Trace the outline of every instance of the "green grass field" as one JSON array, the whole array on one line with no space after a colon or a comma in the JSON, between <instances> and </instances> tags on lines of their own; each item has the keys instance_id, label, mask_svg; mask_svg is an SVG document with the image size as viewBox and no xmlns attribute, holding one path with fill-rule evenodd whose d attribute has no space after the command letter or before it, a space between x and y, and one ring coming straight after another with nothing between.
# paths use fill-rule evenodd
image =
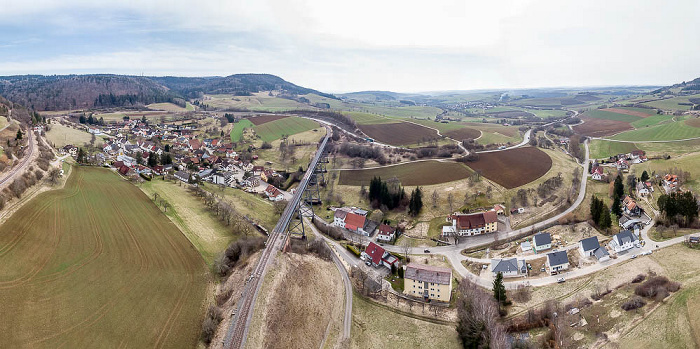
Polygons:
<instances>
[{"instance_id":1,"label":"green grass field","mask_svg":"<svg viewBox=\"0 0 700 349\"><path fill-rule=\"evenodd\" d=\"M689 105L682 105L678 103L689 103L689 98L700 98L700 94L696 94L688 96L680 97L676 97L668 99L653 101L644 103L642 104L657 108L667 110L689 110L691 106Z\"/></svg>"},{"instance_id":2,"label":"green grass field","mask_svg":"<svg viewBox=\"0 0 700 349\"><path fill-rule=\"evenodd\" d=\"M669 115L659 114L657 115L653 115L649 117L638 120L631 123L632 126L637 129L647 127L654 126L663 123L672 122L673 116Z\"/></svg>"},{"instance_id":3,"label":"green grass field","mask_svg":"<svg viewBox=\"0 0 700 349\"><path fill-rule=\"evenodd\" d=\"M455 162L423 161L372 169L365 169L340 171L339 184L344 185L369 185L370 180L374 177L380 177L385 180L395 177L405 186L429 185L443 183L463 179L469 176L471 172L467 167L459 163Z\"/></svg>"},{"instance_id":4,"label":"green grass field","mask_svg":"<svg viewBox=\"0 0 700 349\"><path fill-rule=\"evenodd\" d=\"M239 142L243 134L244 129L249 128L253 128L254 126L252 122L251 122L247 119L242 119L235 123L233 128L231 131L231 141L233 142Z\"/></svg>"},{"instance_id":5,"label":"green grass field","mask_svg":"<svg viewBox=\"0 0 700 349\"><path fill-rule=\"evenodd\" d=\"M380 124L396 122L394 119L390 119L386 117L368 113L362 112L342 112L346 115L352 119L358 124Z\"/></svg>"},{"instance_id":6,"label":"green grass field","mask_svg":"<svg viewBox=\"0 0 700 349\"><path fill-rule=\"evenodd\" d=\"M172 103L157 103L153 104L150 104L146 106L148 108L154 110L159 110L171 112L185 112L189 110L193 110L195 109L185 108L181 107ZM189 107L193 107L188 103L187 106Z\"/></svg>"},{"instance_id":7,"label":"green grass field","mask_svg":"<svg viewBox=\"0 0 700 349\"><path fill-rule=\"evenodd\" d=\"M208 279L204 261L187 239L140 190L107 169L75 167L64 188L42 193L23 206L0 227L0 305L3 314L0 323L0 343L6 348L29 347L62 347L71 348L94 347L196 347L204 311L203 305Z\"/></svg>"},{"instance_id":8,"label":"green grass field","mask_svg":"<svg viewBox=\"0 0 700 349\"><path fill-rule=\"evenodd\" d=\"M628 153L639 148L634 143L618 142L596 139L591 142L589 146L590 150L590 155L591 159L606 159L613 155L616 155L622 153Z\"/></svg>"},{"instance_id":9,"label":"green grass field","mask_svg":"<svg viewBox=\"0 0 700 349\"><path fill-rule=\"evenodd\" d=\"M631 123L642 119L644 119L638 116L617 113L596 109L590 110L582 114L582 117L589 117L593 118L611 120L627 122Z\"/></svg>"},{"instance_id":10,"label":"green grass field","mask_svg":"<svg viewBox=\"0 0 700 349\"><path fill-rule=\"evenodd\" d=\"M254 127L255 130L258 136L264 141L270 142L283 137L283 135L292 135L320 127L316 121L298 117L289 117L265 123Z\"/></svg>"},{"instance_id":11,"label":"green grass field","mask_svg":"<svg viewBox=\"0 0 700 349\"><path fill-rule=\"evenodd\" d=\"M684 121L675 122L623 132L610 138L612 139L630 141L657 141L676 140L700 137L700 128L689 126Z\"/></svg>"},{"instance_id":12,"label":"green grass field","mask_svg":"<svg viewBox=\"0 0 700 349\"><path fill-rule=\"evenodd\" d=\"M205 103L215 108L243 108L254 111L267 111L272 112L287 111L297 109L312 109L309 105L295 101L290 99L280 98L273 96L269 96L267 92L254 93L253 96L235 96L228 94L212 95L208 95L209 98Z\"/></svg>"},{"instance_id":13,"label":"green grass field","mask_svg":"<svg viewBox=\"0 0 700 349\"><path fill-rule=\"evenodd\" d=\"M59 124L51 124L51 130L46 133L46 136L49 141L57 147L62 147L69 144L81 146L86 143L89 143L91 139L91 134L87 132L75 129Z\"/></svg>"}]
</instances>

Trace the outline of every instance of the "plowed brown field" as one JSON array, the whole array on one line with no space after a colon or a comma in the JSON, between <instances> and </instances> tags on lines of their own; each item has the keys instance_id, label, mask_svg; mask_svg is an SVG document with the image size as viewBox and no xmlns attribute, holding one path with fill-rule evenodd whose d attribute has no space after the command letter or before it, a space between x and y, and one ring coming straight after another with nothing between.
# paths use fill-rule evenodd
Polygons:
<instances>
[{"instance_id":1,"label":"plowed brown field","mask_svg":"<svg viewBox=\"0 0 700 349\"><path fill-rule=\"evenodd\" d=\"M535 147L522 147L513 149L496 152L479 154L479 160L474 162L469 162L466 164L475 171L479 171L482 175L491 180L508 189L515 188L533 181L547 173L552 166L552 160L547 154Z\"/></svg>"},{"instance_id":2,"label":"plowed brown field","mask_svg":"<svg viewBox=\"0 0 700 349\"><path fill-rule=\"evenodd\" d=\"M417 144L419 142L425 142L430 139L438 137L437 131L426 127L411 123L403 122L398 123L384 124L362 124L358 126L365 134L379 142L397 146Z\"/></svg>"},{"instance_id":3,"label":"plowed brown field","mask_svg":"<svg viewBox=\"0 0 700 349\"><path fill-rule=\"evenodd\" d=\"M273 121L289 117L285 115L259 115L247 119L252 123L257 126L260 125Z\"/></svg>"},{"instance_id":4,"label":"plowed brown field","mask_svg":"<svg viewBox=\"0 0 700 349\"><path fill-rule=\"evenodd\" d=\"M592 137L599 137L613 135L624 131L634 129L628 122L612 120L592 118L583 118L584 123L579 125L573 126L574 131L579 134Z\"/></svg>"}]
</instances>

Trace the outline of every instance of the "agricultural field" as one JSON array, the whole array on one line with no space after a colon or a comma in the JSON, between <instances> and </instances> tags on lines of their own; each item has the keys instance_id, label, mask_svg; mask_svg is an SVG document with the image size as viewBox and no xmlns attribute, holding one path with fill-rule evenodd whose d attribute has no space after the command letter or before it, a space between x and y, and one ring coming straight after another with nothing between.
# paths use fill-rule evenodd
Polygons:
<instances>
[{"instance_id":1,"label":"agricultural field","mask_svg":"<svg viewBox=\"0 0 700 349\"><path fill-rule=\"evenodd\" d=\"M590 159L606 159L613 155L624 153L630 153L631 151L638 150L637 146L633 143L623 142L617 142L599 139L595 139L589 143L590 153Z\"/></svg>"},{"instance_id":2,"label":"agricultural field","mask_svg":"<svg viewBox=\"0 0 700 349\"><path fill-rule=\"evenodd\" d=\"M575 132L579 134L591 137L600 137L613 135L625 131L633 129L633 128L629 122L595 118L587 118L585 117L581 119L585 122L583 123L572 127Z\"/></svg>"},{"instance_id":3,"label":"agricultural field","mask_svg":"<svg viewBox=\"0 0 700 349\"><path fill-rule=\"evenodd\" d=\"M7 347L120 347L196 347L199 337L208 280L204 260L187 239L138 188L106 169L75 167L64 188L42 193L23 206L0 227L0 306L3 310L3 319L0 323L0 342Z\"/></svg>"},{"instance_id":4,"label":"agricultural field","mask_svg":"<svg viewBox=\"0 0 700 349\"><path fill-rule=\"evenodd\" d=\"M235 123L234 124L233 128L231 131L231 140L232 142L236 142L240 141L243 135L244 130L248 128L252 128L255 126L250 120L246 119L242 119Z\"/></svg>"},{"instance_id":5,"label":"agricultural field","mask_svg":"<svg viewBox=\"0 0 700 349\"><path fill-rule=\"evenodd\" d=\"M509 143L514 144L518 143L522 141L522 137L517 126L505 126L493 123L485 123L472 122L468 123L464 123L465 126L482 132L481 136L477 140L478 143L483 145L492 144L505 144Z\"/></svg>"},{"instance_id":6,"label":"agricultural field","mask_svg":"<svg viewBox=\"0 0 700 349\"><path fill-rule=\"evenodd\" d=\"M450 182L463 179L469 176L472 172L465 166L456 162L449 162L430 160L424 161L414 162L371 169L347 170L339 171L339 185L367 186L373 177L380 177L385 180L395 177L405 186L419 186L436 184Z\"/></svg>"},{"instance_id":7,"label":"agricultural field","mask_svg":"<svg viewBox=\"0 0 700 349\"><path fill-rule=\"evenodd\" d=\"M478 130L466 127L442 133L446 136L459 141L466 139L475 139L479 138L482 134L482 132Z\"/></svg>"},{"instance_id":8,"label":"agricultural field","mask_svg":"<svg viewBox=\"0 0 700 349\"><path fill-rule=\"evenodd\" d=\"M684 186L690 187L693 191L697 192L700 188L700 153L696 151L692 153L675 156L668 160L652 160L639 164L632 165L632 170L639 176L645 170L650 174L653 172L662 175L666 174L667 170L676 167L691 174L690 179Z\"/></svg>"},{"instance_id":9,"label":"agricultural field","mask_svg":"<svg viewBox=\"0 0 700 349\"><path fill-rule=\"evenodd\" d=\"M282 158L282 154L279 149L282 140L280 139L270 142L272 147L269 149L257 149L256 154L259 158L256 164L264 164L279 171L295 170L300 166L307 166L312 156L318 148L317 143L326 135L326 128L319 128L295 134L288 138L289 144L298 144L294 148L294 157L289 155L285 158ZM259 142L258 147L263 143ZM306 145L298 145L300 144L308 144Z\"/></svg>"},{"instance_id":10,"label":"agricultural field","mask_svg":"<svg viewBox=\"0 0 700 349\"><path fill-rule=\"evenodd\" d=\"M236 96L228 94L212 95L206 95L202 102L212 107L220 109L233 108L247 109L253 111L267 111L271 112L295 110L296 109L314 109L308 105L292 100L283 98L279 98L275 96L269 96L268 92L253 93L253 96Z\"/></svg>"},{"instance_id":11,"label":"agricultural field","mask_svg":"<svg viewBox=\"0 0 700 349\"><path fill-rule=\"evenodd\" d=\"M693 104L688 100L691 98L700 98L700 93L695 95L686 96L680 97L676 97L668 99L663 99L642 103L645 105L665 110L689 110Z\"/></svg>"},{"instance_id":12,"label":"agricultural field","mask_svg":"<svg viewBox=\"0 0 700 349\"><path fill-rule=\"evenodd\" d=\"M390 117L407 118L433 118L444 111L440 108L428 106L417 106L395 107L373 105L367 104L349 103L353 110L360 111L373 114L377 114Z\"/></svg>"},{"instance_id":13,"label":"agricultural field","mask_svg":"<svg viewBox=\"0 0 700 349\"><path fill-rule=\"evenodd\" d=\"M658 125L625 132L615 135L611 139L627 141L662 141L688 139L700 137L700 124L698 124L697 119L689 119Z\"/></svg>"},{"instance_id":14,"label":"agricultural field","mask_svg":"<svg viewBox=\"0 0 700 349\"><path fill-rule=\"evenodd\" d=\"M139 187L149 198L153 199L155 193L159 202L166 201L169 206L165 214L183 233L198 250L208 265L212 265L217 255L227 247L236 237L231 233L231 228L224 225L206 208L201 200L188 193L186 186L182 186L180 182L171 182L158 179L142 183Z\"/></svg>"},{"instance_id":15,"label":"agricultural field","mask_svg":"<svg viewBox=\"0 0 700 349\"><path fill-rule=\"evenodd\" d=\"M655 155L672 154L678 154L680 155L698 151L700 148L700 139L693 139L695 140L683 141L665 142L643 143L635 143L637 147L647 152L647 154L651 156Z\"/></svg>"},{"instance_id":16,"label":"agricultural field","mask_svg":"<svg viewBox=\"0 0 700 349\"><path fill-rule=\"evenodd\" d=\"M402 122L387 124L362 124L358 125L361 131L365 133L368 137L372 138L376 141L396 146L400 146L411 145L421 143L438 137L436 131L432 129L412 123Z\"/></svg>"},{"instance_id":17,"label":"agricultural field","mask_svg":"<svg viewBox=\"0 0 700 349\"><path fill-rule=\"evenodd\" d=\"M98 119L103 118L106 123L114 123L123 121L125 116L127 116L131 119L141 119L144 115L149 122L161 122L161 120L170 121L174 119L174 115L168 112L160 111L142 111L136 112L130 111L128 112L119 112L107 113L95 114L92 116Z\"/></svg>"},{"instance_id":18,"label":"agricultural field","mask_svg":"<svg viewBox=\"0 0 700 349\"><path fill-rule=\"evenodd\" d=\"M285 115L273 115L269 114L267 115L260 115L248 118L249 121L256 126L257 126L270 122L282 119L289 117Z\"/></svg>"},{"instance_id":19,"label":"agricultural field","mask_svg":"<svg viewBox=\"0 0 700 349\"><path fill-rule=\"evenodd\" d=\"M296 348L336 348L340 342L343 323L344 299L344 290L342 278L333 262L323 260L311 255L301 255L293 253L279 254L271 270L266 275L257 298L257 303L254 310L246 346L250 348L270 348L275 347Z\"/></svg>"},{"instance_id":20,"label":"agricultural field","mask_svg":"<svg viewBox=\"0 0 700 349\"><path fill-rule=\"evenodd\" d=\"M57 123L52 123L50 131L46 132L46 138L56 147L62 147L69 144L78 146L82 146L86 143L89 143L92 137L90 133L65 126Z\"/></svg>"},{"instance_id":21,"label":"agricultural field","mask_svg":"<svg viewBox=\"0 0 700 349\"><path fill-rule=\"evenodd\" d=\"M270 142L282 138L286 135L288 136L321 127L318 122L308 119L297 117L288 117L281 119L264 123L253 127L256 133L263 141Z\"/></svg>"},{"instance_id":22,"label":"agricultural field","mask_svg":"<svg viewBox=\"0 0 700 349\"><path fill-rule=\"evenodd\" d=\"M664 123L673 122L674 117L670 115L660 114L652 115L643 119L638 120L631 123L632 126L636 129L658 125Z\"/></svg>"},{"instance_id":23,"label":"agricultural field","mask_svg":"<svg viewBox=\"0 0 700 349\"><path fill-rule=\"evenodd\" d=\"M417 348L463 348L455 329L456 324L446 325L448 324L435 323L393 312L390 308L375 303L359 296L355 295L353 299L352 326L350 348L362 349L367 348Z\"/></svg>"},{"instance_id":24,"label":"agricultural field","mask_svg":"<svg viewBox=\"0 0 700 349\"><path fill-rule=\"evenodd\" d=\"M376 124L393 123L397 122L395 120L385 117L367 113L363 112L343 112L344 115L346 115L352 119L358 124L364 125L367 124Z\"/></svg>"},{"instance_id":25,"label":"agricultural field","mask_svg":"<svg viewBox=\"0 0 700 349\"><path fill-rule=\"evenodd\" d=\"M537 148L529 146L502 151L487 153L481 153L477 161L466 163L473 171L480 171L483 176L508 189L515 188L533 181L547 173L552 165L552 159L544 152Z\"/></svg>"}]
</instances>

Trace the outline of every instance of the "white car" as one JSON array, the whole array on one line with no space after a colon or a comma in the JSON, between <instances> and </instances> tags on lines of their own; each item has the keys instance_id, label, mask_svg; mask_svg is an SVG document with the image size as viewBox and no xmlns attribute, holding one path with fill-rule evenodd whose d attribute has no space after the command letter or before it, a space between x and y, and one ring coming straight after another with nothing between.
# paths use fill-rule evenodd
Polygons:
<instances>
[{"instance_id":1,"label":"white car","mask_svg":"<svg viewBox=\"0 0 700 349\"><path fill-rule=\"evenodd\" d=\"M565 282L565 278L563 277L559 278L557 280L558 283L563 283Z\"/></svg>"},{"instance_id":2,"label":"white car","mask_svg":"<svg viewBox=\"0 0 700 349\"><path fill-rule=\"evenodd\" d=\"M634 259L638 257L636 256L638 255L634 254L630 257L630 259Z\"/></svg>"}]
</instances>

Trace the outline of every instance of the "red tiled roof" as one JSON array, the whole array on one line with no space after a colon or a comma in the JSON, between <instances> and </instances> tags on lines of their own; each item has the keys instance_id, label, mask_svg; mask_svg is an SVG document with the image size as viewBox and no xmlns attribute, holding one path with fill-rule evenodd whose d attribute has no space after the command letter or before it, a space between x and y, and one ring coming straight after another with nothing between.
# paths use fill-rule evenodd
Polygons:
<instances>
[{"instance_id":1,"label":"red tiled roof","mask_svg":"<svg viewBox=\"0 0 700 349\"><path fill-rule=\"evenodd\" d=\"M353 230L364 227L366 217L353 213L348 213L345 218L346 229L347 228ZM350 228L347 227L350 226Z\"/></svg>"},{"instance_id":2,"label":"red tiled roof","mask_svg":"<svg viewBox=\"0 0 700 349\"><path fill-rule=\"evenodd\" d=\"M370 256L371 259L374 264L380 264L383 254L384 256L385 251L384 249L373 242L370 242L366 249L365 248L365 253Z\"/></svg>"},{"instance_id":3,"label":"red tiled roof","mask_svg":"<svg viewBox=\"0 0 700 349\"><path fill-rule=\"evenodd\" d=\"M464 230L477 229L483 227L487 224L492 223L497 221L497 213L494 211L489 211L487 212L482 212L473 214L465 215L458 215L455 217L457 220L457 228L460 230Z\"/></svg>"},{"instance_id":4,"label":"red tiled roof","mask_svg":"<svg viewBox=\"0 0 700 349\"><path fill-rule=\"evenodd\" d=\"M391 235L393 233L394 229L388 225L384 224L382 224L378 227L379 231L379 234L387 235Z\"/></svg>"}]
</instances>

